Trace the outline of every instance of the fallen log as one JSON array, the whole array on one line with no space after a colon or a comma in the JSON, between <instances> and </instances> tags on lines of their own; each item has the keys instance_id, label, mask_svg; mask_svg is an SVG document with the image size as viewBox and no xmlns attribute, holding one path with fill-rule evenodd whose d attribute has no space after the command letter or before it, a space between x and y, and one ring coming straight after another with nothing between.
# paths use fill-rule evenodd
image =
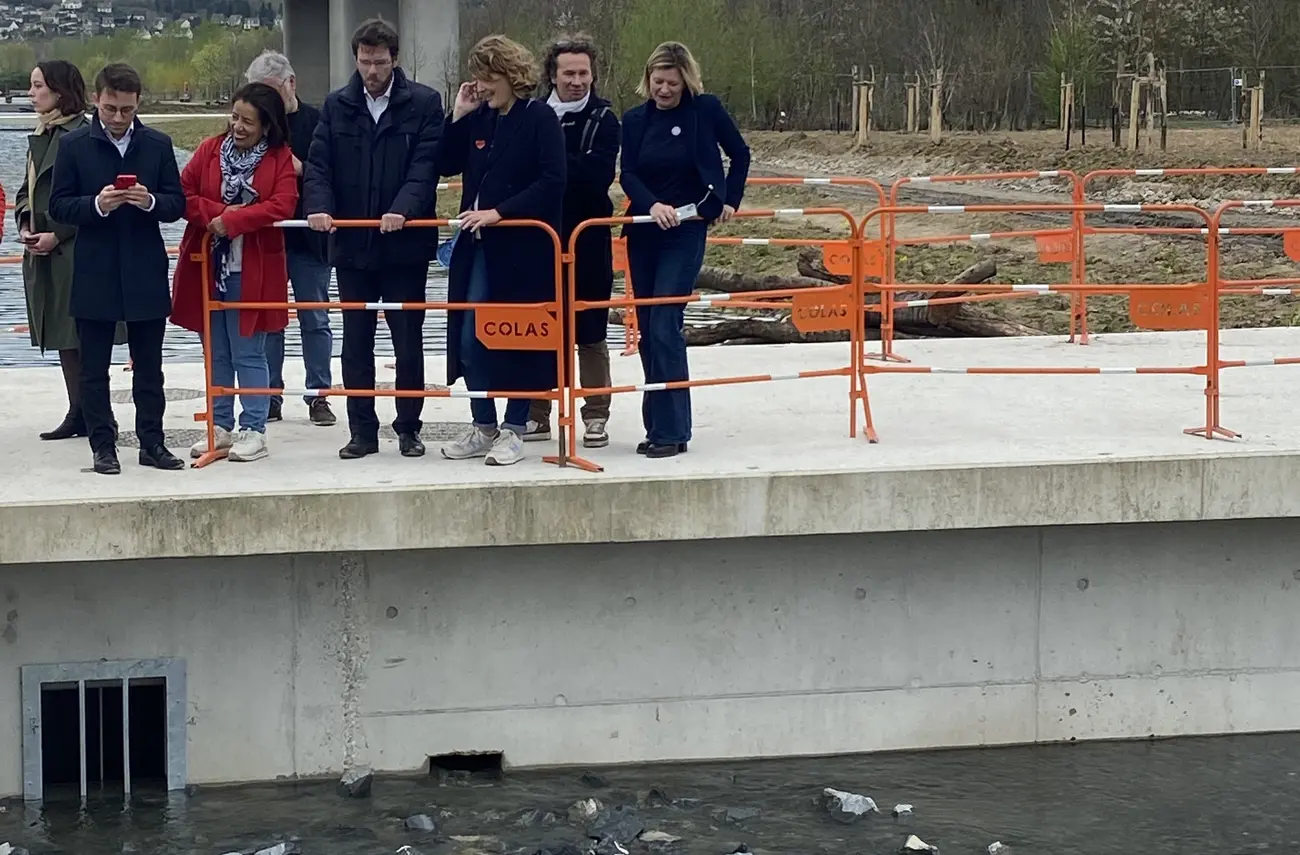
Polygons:
<instances>
[{"instance_id":1,"label":"fallen log","mask_svg":"<svg viewBox=\"0 0 1300 855\"><path fill-rule=\"evenodd\" d=\"M895 310L895 332L901 338L955 337L959 336L988 337L1039 335L1039 331L992 314L976 306L961 303ZM703 322L693 321L686 327L685 336L689 346L706 346L740 341L779 344L848 341L848 331L804 333L795 328L786 310L774 308L773 313L726 317ZM700 289L740 294L785 288L825 287L827 282L814 277L786 278L772 275L754 276L713 268L705 268L697 280ZM980 284L997 274L996 263L986 260L968 268L946 285ZM897 296L900 301L917 299L962 296L966 290L954 289L936 293L902 292ZM610 324L623 325L623 315L620 310L610 310ZM867 312L868 327L879 328L879 312ZM810 258L800 268L806 273L817 269Z\"/></svg>"}]
</instances>

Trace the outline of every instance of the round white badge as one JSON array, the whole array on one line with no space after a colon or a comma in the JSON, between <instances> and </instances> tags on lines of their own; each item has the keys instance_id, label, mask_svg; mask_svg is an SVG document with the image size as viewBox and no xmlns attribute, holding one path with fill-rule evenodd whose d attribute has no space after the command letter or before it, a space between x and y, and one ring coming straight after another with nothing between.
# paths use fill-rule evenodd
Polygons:
<instances>
[{"instance_id":1,"label":"round white badge","mask_svg":"<svg viewBox=\"0 0 1300 855\"><path fill-rule=\"evenodd\" d=\"M672 136L679 136L682 132L680 126L674 126L671 130Z\"/></svg>"}]
</instances>

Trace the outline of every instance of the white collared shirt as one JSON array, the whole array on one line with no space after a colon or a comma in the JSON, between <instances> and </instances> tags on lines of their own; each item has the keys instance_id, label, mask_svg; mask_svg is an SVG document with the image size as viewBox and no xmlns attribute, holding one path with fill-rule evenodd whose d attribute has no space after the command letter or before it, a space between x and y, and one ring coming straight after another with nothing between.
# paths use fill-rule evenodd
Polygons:
<instances>
[{"instance_id":1,"label":"white collared shirt","mask_svg":"<svg viewBox=\"0 0 1300 855\"><path fill-rule=\"evenodd\" d=\"M133 123L122 136L120 139L115 139L105 130L105 135L118 151L120 156L124 158L129 147L134 129ZM97 213L102 217L107 217L109 214L103 211L99 206L98 195L96 195L94 202L94 206ZM149 195L149 206L143 209L147 212L152 211L157 201L151 192Z\"/></svg>"},{"instance_id":2,"label":"white collared shirt","mask_svg":"<svg viewBox=\"0 0 1300 855\"><path fill-rule=\"evenodd\" d=\"M376 97L372 96L368 90L365 90L366 104L373 119L377 124L388 107L395 77L395 74L390 80L387 88L383 95Z\"/></svg>"}]
</instances>

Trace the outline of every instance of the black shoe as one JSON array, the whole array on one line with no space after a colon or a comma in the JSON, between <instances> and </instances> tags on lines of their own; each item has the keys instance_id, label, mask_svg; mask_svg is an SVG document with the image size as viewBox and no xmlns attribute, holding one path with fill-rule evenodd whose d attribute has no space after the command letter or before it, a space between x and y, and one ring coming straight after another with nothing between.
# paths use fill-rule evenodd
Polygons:
<instances>
[{"instance_id":1,"label":"black shoe","mask_svg":"<svg viewBox=\"0 0 1300 855\"><path fill-rule=\"evenodd\" d=\"M267 422L278 422L283 420L282 411L282 402L272 399L269 405L269 410L267 418Z\"/></svg>"},{"instance_id":2,"label":"black shoe","mask_svg":"<svg viewBox=\"0 0 1300 855\"><path fill-rule=\"evenodd\" d=\"M665 445L661 444L654 444L647 441L642 441L636 448L636 453L650 457L667 457L686 452L688 447L688 443L669 444Z\"/></svg>"},{"instance_id":3,"label":"black shoe","mask_svg":"<svg viewBox=\"0 0 1300 855\"><path fill-rule=\"evenodd\" d=\"M367 440L353 435L348 443L339 452L339 457L345 460L360 459L366 456L378 453L379 449L377 440Z\"/></svg>"},{"instance_id":4,"label":"black shoe","mask_svg":"<svg viewBox=\"0 0 1300 855\"><path fill-rule=\"evenodd\" d=\"M108 448L94 452L93 461L93 469L95 473L107 475L121 475L121 468L118 456L115 448Z\"/></svg>"},{"instance_id":5,"label":"black shoe","mask_svg":"<svg viewBox=\"0 0 1300 855\"><path fill-rule=\"evenodd\" d=\"M317 398L310 402L309 407L309 414L311 423L320 426L333 426L337 423L337 419L331 408L330 404L326 398Z\"/></svg>"},{"instance_id":6,"label":"black shoe","mask_svg":"<svg viewBox=\"0 0 1300 855\"><path fill-rule=\"evenodd\" d=\"M416 433L402 433L398 435L400 452L403 457L409 457L413 458L425 456L426 451L425 446Z\"/></svg>"},{"instance_id":7,"label":"black shoe","mask_svg":"<svg viewBox=\"0 0 1300 855\"><path fill-rule=\"evenodd\" d=\"M55 429L39 434L40 439L44 441L54 441L89 436L84 420L80 416L69 413Z\"/></svg>"},{"instance_id":8,"label":"black shoe","mask_svg":"<svg viewBox=\"0 0 1300 855\"><path fill-rule=\"evenodd\" d=\"M139 452L139 464L143 466L168 471L180 470L185 468L185 463L177 457L162 444L147 449L141 448Z\"/></svg>"}]
</instances>

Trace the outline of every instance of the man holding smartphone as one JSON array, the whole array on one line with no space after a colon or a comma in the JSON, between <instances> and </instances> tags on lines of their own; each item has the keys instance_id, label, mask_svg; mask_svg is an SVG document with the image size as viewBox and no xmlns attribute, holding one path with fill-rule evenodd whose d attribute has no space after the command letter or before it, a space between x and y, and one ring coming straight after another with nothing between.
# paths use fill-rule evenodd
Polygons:
<instances>
[{"instance_id":1,"label":"man holding smartphone","mask_svg":"<svg viewBox=\"0 0 1300 855\"><path fill-rule=\"evenodd\" d=\"M184 214L185 202L171 138L142 124L136 116L142 87L138 73L128 65L115 62L99 72L95 80L95 114L89 126L66 134L54 170L49 215L53 221L78 227L70 308L77 325L82 354L82 406L93 454L93 471L102 474L120 474L108 380L116 324L125 321L133 366L133 390L140 465L165 470L182 470L185 464L165 447L163 428L165 405L162 359L163 336L171 306L168 259L159 224L178 221Z\"/></svg>"}]
</instances>

